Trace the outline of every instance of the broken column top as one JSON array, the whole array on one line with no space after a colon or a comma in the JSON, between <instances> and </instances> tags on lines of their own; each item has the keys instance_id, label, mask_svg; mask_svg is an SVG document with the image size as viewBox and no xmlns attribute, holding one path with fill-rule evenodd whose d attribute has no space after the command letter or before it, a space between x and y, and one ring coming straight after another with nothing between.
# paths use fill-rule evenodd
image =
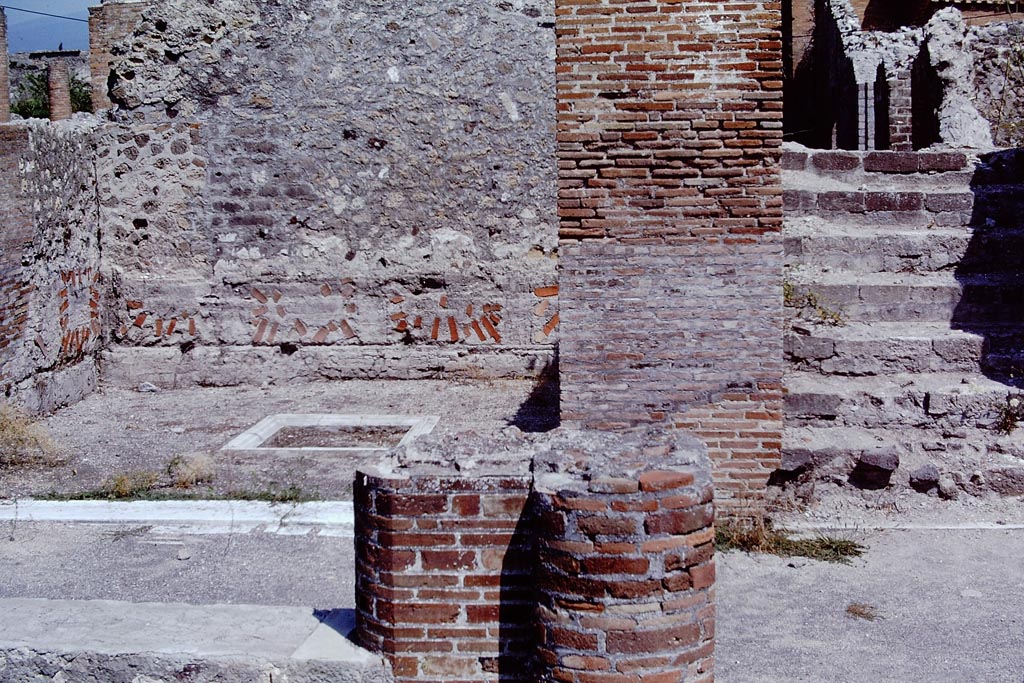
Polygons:
<instances>
[{"instance_id":1,"label":"broken column top","mask_svg":"<svg viewBox=\"0 0 1024 683\"><path fill-rule=\"evenodd\" d=\"M590 481L600 478L638 478L642 473L658 470L686 470L692 472L699 483L710 480L710 465L704 444L687 431L649 426L618 432L563 428L541 433L524 433L513 427L490 433L467 432L452 434L435 433L423 436L396 450L375 469L397 476L412 474L439 474L463 476L527 476L533 473L539 484L543 481L560 488L577 484L585 488Z\"/></svg>"}]
</instances>

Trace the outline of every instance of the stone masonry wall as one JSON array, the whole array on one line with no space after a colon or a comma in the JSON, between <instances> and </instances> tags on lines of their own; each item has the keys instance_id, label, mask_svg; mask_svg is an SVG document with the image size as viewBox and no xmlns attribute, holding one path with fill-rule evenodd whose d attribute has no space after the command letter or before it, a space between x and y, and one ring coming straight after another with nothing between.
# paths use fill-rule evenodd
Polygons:
<instances>
[{"instance_id":1,"label":"stone masonry wall","mask_svg":"<svg viewBox=\"0 0 1024 683\"><path fill-rule=\"evenodd\" d=\"M6 58L0 62L0 123L7 123L10 119L10 110L11 100L10 95L11 85L9 64L10 60ZM7 55L8 51L7 28L6 17L2 8L0 8L0 54Z\"/></svg>"},{"instance_id":2,"label":"stone masonry wall","mask_svg":"<svg viewBox=\"0 0 1024 683\"><path fill-rule=\"evenodd\" d=\"M664 422L686 427L708 440L724 506L756 506L781 448L781 190L778 162L782 133L780 12L778 2L667 3L566 1L558 9L558 117L560 234L562 242L561 297L564 310L561 347L563 420L608 430L639 422Z\"/></svg>"},{"instance_id":3,"label":"stone masonry wall","mask_svg":"<svg viewBox=\"0 0 1024 683\"><path fill-rule=\"evenodd\" d=\"M3 211L0 305L0 389L5 397L37 413L74 402L92 390L96 381L95 354L104 344L100 269L99 220L96 198L95 124L76 122L53 123L35 122L0 127L2 138L0 169L6 190Z\"/></svg>"},{"instance_id":4,"label":"stone masonry wall","mask_svg":"<svg viewBox=\"0 0 1024 683\"><path fill-rule=\"evenodd\" d=\"M977 94L978 109L991 126L993 142L1000 147L1024 147L1024 19L1013 22L1002 22L980 27L976 26L969 29L965 43L967 49L973 54L974 90Z\"/></svg>"},{"instance_id":5,"label":"stone masonry wall","mask_svg":"<svg viewBox=\"0 0 1024 683\"><path fill-rule=\"evenodd\" d=\"M699 442L689 435L652 430L616 435L558 430L530 437L511 430L499 434L422 437L382 466L357 473L355 494L357 574L357 643L388 658L397 682L561 681L570 683L703 682L713 680L714 570L710 466Z\"/></svg>"},{"instance_id":6,"label":"stone masonry wall","mask_svg":"<svg viewBox=\"0 0 1024 683\"><path fill-rule=\"evenodd\" d=\"M552 359L558 319L556 266L552 7L541 2L403 3L368 13L356 2L219 3L215 9L184 0L174 0L142 11L142 21L111 82L121 127L103 152L103 206L117 345L107 357L111 378L134 382L227 384L281 378L533 375Z\"/></svg>"},{"instance_id":7,"label":"stone masonry wall","mask_svg":"<svg viewBox=\"0 0 1024 683\"><path fill-rule=\"evenodd\" d=\"M108 84L112 63L116 60L115 52L121 50L121 44L132 35L141 18L143 10L147 9L151 3L144 1L123 1L105 0L102 4L89 8L89 31L90 35L89 58L89 68L92 93L93 112L110 108L112 104L108 95Z\"/></svg>"}]
</instances>

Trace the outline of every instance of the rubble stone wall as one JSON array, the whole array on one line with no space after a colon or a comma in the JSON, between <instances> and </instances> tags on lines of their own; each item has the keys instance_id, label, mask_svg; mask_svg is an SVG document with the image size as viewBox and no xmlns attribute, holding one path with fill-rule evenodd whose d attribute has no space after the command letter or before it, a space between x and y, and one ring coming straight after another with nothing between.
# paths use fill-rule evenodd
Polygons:
<instances>
[{"instance_id":1,"label":"rubble stone wall","mask_svg":"<svg viewBox=\"0 0 1024 683\"><path fill-rule=\"evenodd\" d=\"M404 3L367 13L358 2L218 3L216 9L178 0L147 8L111 83L120 125L101 159L107 260L111 271L117 347L108 355L111 376L132 379L137 372L156 382L232 384L251 380L253 354L269 360L264 379L304 377L423 377L451 373L478 377L538 374L552 358L558 323L555 216L553 8L550 3Z\"/></svg>"},{"instance_id":2,"label":"rubble stone wall","mask_svg":"<svg viewBox=\"0 0 1024 683\"><path fill-rule=\"evenodd\" d=\"M979 111L991 126L993 142L1000 147L1024 147L1024 20L1013 22L1003 22L969 28L965 45L973 53L974 85Z\"/></svg>"},{"instance_id":3,"label":"rubble stone wall","mask_svg":"<svg viewBox=\"0 0 1024 683\"><path fill-rule=\"evenodd\" d=\"M2 240L0 306L0 389L6 398L38 413L74 402L92 390L96 381L95 355L104 346L102 282L100 272L99 219L96 197L95 123L67 122L59 124L37 123L3 125L0 170L5 191Z\"/></svg>"}]
</instances>

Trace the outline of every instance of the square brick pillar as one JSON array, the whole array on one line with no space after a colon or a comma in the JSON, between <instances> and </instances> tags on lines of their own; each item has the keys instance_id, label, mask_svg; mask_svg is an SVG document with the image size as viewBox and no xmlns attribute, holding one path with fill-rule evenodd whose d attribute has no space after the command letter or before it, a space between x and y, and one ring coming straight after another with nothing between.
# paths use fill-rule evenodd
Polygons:
<instances>
[{"instance_id":1,"label":"square brick pillar","mask_svg":"<svg viewBox=\"0 0 1024 683\"><path fill-rule=\"evenodd\" d=\"M705 440L716 466L716 496L727 512L757 511L769 476L780 458L782 422L782 193L779 164L782 135L782 55L780 2L705 2L689 0L560 0L556 3L559 188L562 323L560 353L563 422L594 428L615 429L647 422L665 422L694 431Z\"/></svg>"},{"instance_id":2,"label":"square brick pillar","mask_svg":"<svg viewBox=\"0 0 1024 683\"><path fill-rule=\"evenodd\" d=\"M7 24L4 10L0 7L0 54L3 58L0 61L0 123L5 123L10 121L10 87L9 64L7 32Z\"/></svg>"},{"instance_id":3,"label":"square brick pillar","mask_svg":"<svg viewBox=\"0 0 1024 683\"><path fill-rule=\"evenodd\" d=\"M131 38L142 19L143 13L151 7L152 3L147 0L109 0L101 5L89 8L89 52L93 110L98 111L111 108L108 84L112 64L115 58L113 53L115 46Z\"/></svg>"}]
</instances>

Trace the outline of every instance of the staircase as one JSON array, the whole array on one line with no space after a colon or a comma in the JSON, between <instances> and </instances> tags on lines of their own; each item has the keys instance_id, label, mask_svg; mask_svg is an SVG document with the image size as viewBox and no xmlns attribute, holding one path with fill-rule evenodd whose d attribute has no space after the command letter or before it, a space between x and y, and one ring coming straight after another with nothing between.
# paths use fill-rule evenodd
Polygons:
<instances>
[{"instance_id":1,"label":"staircase","mask_svg":"<svg viewBox=\"0 0 1024 683\"><path fill-rule=\"evenodd\" d=\"M787 333L785 341L787 364L783 466L775 478L805 497L819 496L825 486L883 489L906 487L947 496L988 493L1024 494L1024 427L1005 433L1017 416L1016 397L1024 383L1024 153L1013 150L973 158L961 152L864 152L814 151L795 146L784 150Z\"/></svg>"}]
</instances>

